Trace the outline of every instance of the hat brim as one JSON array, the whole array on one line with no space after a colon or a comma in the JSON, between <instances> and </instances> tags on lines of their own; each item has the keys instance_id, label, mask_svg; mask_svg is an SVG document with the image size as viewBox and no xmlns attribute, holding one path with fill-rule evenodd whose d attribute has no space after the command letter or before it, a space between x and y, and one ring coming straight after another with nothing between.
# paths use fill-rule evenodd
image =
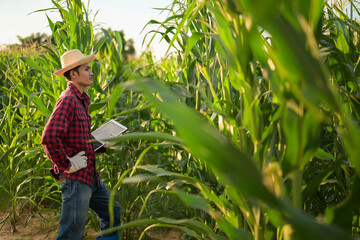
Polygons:
<instances>
[{"instance_id":1,"label":"hat brim","mask_svg":"<svg viewBox=\"0 0 360 240\"><path fill-rule=\"evenodd\" d=\"M77 61L57 71L52 74L57 75L62 75L66 72L78 66L88 63L92 62L96 57L96 55L94 54L92 55L90 55L83 57Z\"/></svg>"}]
</instances>

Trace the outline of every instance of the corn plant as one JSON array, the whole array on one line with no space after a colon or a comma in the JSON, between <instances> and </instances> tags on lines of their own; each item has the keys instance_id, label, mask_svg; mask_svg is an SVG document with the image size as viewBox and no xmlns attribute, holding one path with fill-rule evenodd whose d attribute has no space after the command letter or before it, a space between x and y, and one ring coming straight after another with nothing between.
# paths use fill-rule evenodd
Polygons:
<instances>
[{"instance_id":1,"label":"corn plant","mask_svg":"<svg viewBox=\"0 0 360 240\"><path fill-rule=\"evenodd\" d=\"M359 131L357 125L357 108L358 100L356 67L359 57L357 51L357 34L358 24L335 6L319 1L240 1L225 0L221 1L175 1L169 9L173 15L160 25L164 30L159 32L168 43L178 49L177 56L160 66L161 71L155 71L146 77L136 76L134 83L129 86L140 90L174 127L172 142L176 146L182 146L178 161L193 163L190 170L168 171L157 166L137 166L166 182L169 177L173 179L147 195L166 192L175 194L191 207L203 213L192 219L143 219L123 225L119 229L148 224L147 229L166 226L180 229L195 238L223 239L291 239L351 239L350 231L358 235L357 193L359 164ZM150 176L142 174L133 178L125 179L122 183L134 183L148 180ZM215 175L213 183L194 173L203 168L208 176ZM127 135L116 140L128 140Z\"/></svg>"},{"instance_id":2,"label":"corn plant","mask_svg":"<svg viewBox=\"0 0 360 240\"><path fill-rule=\"evenodd\" d=\"M24 64L23 60L15 56L15 54L2 55L2 73L4 78L2 78L2 93L1 126L0 130L1 134L1 178L2 182L1 189L2 194L1 205L3 207L10 204L10 209L6 218L2 219L2 223L9 221L12 231L16 231L15 224L19 214L25 206L29 204L35 214L44 211L49 211L48 207L54 207L60 200L53 195L58 192L55 182L45 174L49 165L42 156L43 151L39 143L41 136L42 123L45 117L50 114L41 98L41 93L37 91L37 81L34 81L34 73L39 72ZM39 205L44 205L40 210ZM24 51L24 55L29 54Z\"/></svg>"},{"instance_id":3,"label":"corn plant","mask_svg":"<svg viewBox=\"0 0 360 240\"><path fill-rule=\"evenodd\" d=\"M95 77L94 86L87 90L93 101L90 107L94 129L109 119L115 119L129 127L128 133L112 140L120 143L99 158L98 167L101 175L123 207L123 224L119 228L124 239L143 238L150 229L160 227L180 229L188 239L349 239L359 233L358 193L359 173L358 88L358 25L354 19L354 13L360 14L354 2L349 2L350 12L329 2L317 1L255 1L237 0L175 1L163 10L171 12L169 18L160 23L152 19L148 24L159 24L160 30L153 32L162 36L177 51L161 62L155 62L150 53L144 53L138 61L126 62L122 55L123 47L121 32L102 29L101 37L95 37L94 25L89 16L90 11L80 0L66 1L52 1L55 10L59 12L62 20L55 22L48 18L52 40L50 44L21 52L2 53L0 64L1 97L0 122L1 206L10 206L9 214L3 222L9 221L14 230L18 209L30 204L35 214L52 209L59 211L59 186L47 173L50 163L45 157L40 146L41 132L61 91L66 88L66 81L51 74L60 67L60 55L68 49L78 48L86 54L97 53L97 60L91 64ZM87 229L96 223L95 216L91 215Z\"/></svg>"},{"instance_id":4,"label":"corn plant","mask_svg":"<svg viewBox=\"0 0 360 240\"><path fill-rule=\"evenodd\" d=\"M152 114L148 103L141 99L144 97L133 91L126 91L118 84L125 81L136 71L133 63L125 62L122 56L123 49L121 32L102 29L102 35L95 37L93 24L89 19L89 11L81 1L51 1L55 6L51 9L41 9L36 12L42 13L52 9L59 12L61 20L54 22L48 17L49 26L52 32L51 40L48 44L11 52L1 52L0 70L1 92L0 132L1 140L1 176L1 188L0 209L10 209L6 218L1 220L2 226L9 221L11 228L15 231L16 221L24 207L30 206L32 215L28 218L29 222L34 214L40 214L44 211L52 211L59 212L61 203L58 183L50 177L48 170L51 166L50 161L46 159L40 143L43 128L60 94L66 87L66 79L59 77L55 77L52 73L61 67L60 60L61 54L69 49L78 48L86 54L97 53L97 60L91 64L94 75L94 86L88 89L87 93L93 99L89 109L93 119L93 128L95 129L110 119L115 119L129 127L130 131L144 131L160 127L164 127L161 122L149 121ZM98 157L98 168L103 179L110 187L114 186L123 172L128 172L136 162L132 161L147 148L149 140L143 140L138 138L124 145L120 145L103 155ZM124 222L133 220L133 213L141 203L143 192L147 192L149 187L145 186L141 189L136 187L122 188L123 192L116 195L122 200ZM94 214L90 214L87 229L98 223ZM153 163L158 153L153 151L154 157L148 161ZM131 236L131 232L125 232L122 237ZM174 206L181 201L172 201Z\"/></svg>"}]
</instances>

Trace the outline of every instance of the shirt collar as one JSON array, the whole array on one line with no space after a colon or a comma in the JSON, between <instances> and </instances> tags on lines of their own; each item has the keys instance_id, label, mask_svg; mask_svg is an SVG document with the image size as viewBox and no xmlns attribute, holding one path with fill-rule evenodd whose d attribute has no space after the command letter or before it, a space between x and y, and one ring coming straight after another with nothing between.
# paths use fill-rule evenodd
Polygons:
<instances>
[{"instance_id":1,"label":"shirt collar","mask_svg":"<svg viewBox=\"0 0 360 240\"><path fill-rule=\"evenodd\" d=\"M75 94L80 100L86 100L84 101L88 104L90 103L90 99L86 93L87 92L84 92L81 94L77 87L72 83L70 82L69 81L67 85L71 92Z\"/></svg>"}]
</instances>

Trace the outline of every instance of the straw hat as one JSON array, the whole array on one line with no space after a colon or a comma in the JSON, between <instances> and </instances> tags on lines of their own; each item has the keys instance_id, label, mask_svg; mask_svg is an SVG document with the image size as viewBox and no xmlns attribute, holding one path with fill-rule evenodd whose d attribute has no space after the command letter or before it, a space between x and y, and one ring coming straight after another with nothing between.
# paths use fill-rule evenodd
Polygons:
<instances>
[{"instance_id":1,"label":"straw hat","mask_svg":"<svg viewBox=\"0 0 360 240\"><path fill-rule=\"evenodd\" d=\"M88 63L94 60L96 56L94 54L92 55L85 56L81 51L77 49L73 49L66 52L61 56L61 59L62 69L59 70L53 73L56 75L62 75L69 70L73 69L74 68L83 64Z\"/></svg>"}]
</instances>

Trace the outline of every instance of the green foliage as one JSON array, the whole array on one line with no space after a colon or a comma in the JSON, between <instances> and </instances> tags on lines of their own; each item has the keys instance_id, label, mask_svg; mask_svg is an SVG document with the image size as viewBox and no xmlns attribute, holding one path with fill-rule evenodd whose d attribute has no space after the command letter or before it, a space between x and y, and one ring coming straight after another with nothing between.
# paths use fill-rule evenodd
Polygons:
<instances>
[{"instance_id":1,"label":"green foliage","mask_svg":"<svg viewBox=\"0 0 360 240\"><path fill-rule=\"evenodd\" d=\"M160 25L159 29L150 33L161 35L176 52L159 62L155 62L150 53L144 53L138 61L127 57L132 52L122 32L103 29L97 35L93 31L93 24L89 19L89 11L81 1L53 1L54 9L60 12L62 20L55 22L48 18L53 41L39 49L18 50L0 55L0 138L1 192L0 207L10 206L9 216L2 222L10 221L14 228L18 211L26 205L32 205L34 215L49 208L59 211L59 184L49 176L50 161L45 158L40 142L42 130L60 93L66 86L66 80L52 74L60 65L60 54L69 49L78 48L86 54L97 53L97 60L91 64L96 81L87 91L92 100L90 108L94 129L110 119L115 119L128 127L128 133L112 139L118 143L105 154L98 156L98 169L104 181L112 190L112 196L122 204L122 226L107 231L119 230L123 239L144 238L149 230L162 227L179 229L190 239L350 239L359 235L359 188L360 156L358 63L358 24L338 7L321 1L255 1L241 0L175 1L164 10L172 13L163 23L150 19L149 24ZM97 225L96 215L90 214L88 228ZM360 12L351 1L351 11Z\"/></svg>"},{"instance_id":2,"label":"green foliage","mask_svg":"<svg viewBox=\"0 0 360 240\"><path fill-rule=\"evenodd\" d=\"M41 142L41 134L45 118L51 114L44 101L50 101L43 92L38 90L40 85L38 81L33 81L39 70L33 69L39 65L27 57L22 58L18 58L16 53L13 54L1 53L1 62L4 64L1 70L3 74L1 91L3 96L2 101L0 132L1 145L0 149L1 155L0 159L1 171L0 175L1 183L1 207L10 206L10 211L6 218L1 220L3 224L10 220L13 232L16 230L15 226L18 216L18 211L22 211L25 206L29 204L34 214L39 211L40 212L49 207L55 208L59 206L60 200L56 195L60 193L57 184L48 174L49 162L44 160L42 147L39 143ZM32 63L27 66L26 62ZM11 66L18 66L15 69Z\"/></svg>"},{"instance_id":3,"label":"green foliage","mask_svg":"<svg viewBox=\"0 0 360 240\"><path fill-rule=\"evenodd\" d=\"M124 34L120 31L102 30L103 35L94 38L93 25L88 16L88 11L82 1L52 1L54 5L53 10L59 10L62 20L54 22L48 17L49 25L52 31L52 42L37 48L25 49L15 49L13 45L1 52L0 71L1 90L0 129L1 144L0 155L1 159L0 188L1 195L0 202L1 209L10 209L6 218L1 220L1 224L9 223L15 232L16 222L24 207L29 206L32 213L29 219L35 214L39 214L49 208L60 213L61 196L59 192L59 185L50 175L48 170L51 166L51 162L47 159L40 144L42 131L59 95L66 87L66 79L51 74L61 67L60 60L62 53L69 49L76 48L80 49L86 54L97 53L97 60L91 63L95 78L94 86L86 91L93 101L90 107L94 129L110 119L114 119L126 125L131 132L139 132L136 137L132 136L124 145L118 145L103 155L98 156L98 169L103 179L110 187L114 187L121 173L127 173L133 166L137 157L147 147L149 143L157 141L162 132L155 133L155 137L144 140L145 136L157 126L162 124L161 118L157 124L156 119L152 118L149 104L142 100L142 96L132 91L126 91L118 84L128 80L134 74L136 62L126 62L127 58L133 54L131 41L124 43ZM123 192L114 194L122 205L123 221L128 222L134 219L136 214L142 203L142 199L157 183L152 184L145 184L141 187L131 186L122 187ZM181 201L172 196L166 197L156 196L148 203L152 206L153 212L144 216L160 215L163 211L169 211L171 216L186 215ZM166 157L157 157L162 151L168 155L167 146L160 146L160 152L151 151L153 157L143 159L155 165L155 159L165 161ZM98 220L94 214L90 214L87 229L91 226L98 225ZM133 236L136 230L124 230L121 236L126 237ZM49 9L39 10L40 13Z\"/></svg>"},{"instance_id":4,"label":"green foliage","mask_svg":"<svg viewBox=\"0 0 360 240\"><path fill-rule=\"evenodd\" d=\"M359 131L357 125L357 109L354 104L357 100L357 77L354 65L358 63L357 44L357 23L349 18L335 6L326 5L326 9L321 1L297 1L290 3L275 1L176 1L168 8L172 15L162 23L150 20L149 24L159 24L163 39L178 50L176 56L160 66L161 72L154 70L152 74L140 76L132 88L141 90L174 127L177 136L181 139L184 149L191 153L191 161L197 161L196 170L206 166L208 175L214 173L217 177L214 182L195 192L201 195L212 191L230 204L223 213L216 198L206 198L207 204L201 204L200 210L209 213L198 218L199 222L207 222L217 234L226 236L230 239L241 239L244 235L234 232L239 229L248 230L255 239L296 239L351 238L346 233L358 228L356 219L358 206L354 201L357 197L358 158ZM183 196L183 190L191 193L195 190L177 186L173 188L169 181L167 187L179 194L179 198L190 204ZM194 198L190 205L196 209L200 209ZM192 177L205 180L198 175L187 172ZM209 232L201 236L212 238ZM230 212L232 217L222 220ZM212 206L210 211L206 205Z\"/></svg>"},{"instance_id":5,"label":"green foliage","mask_svg":"<svg viewBox=\"0 0 360 240\"><path fill-rule=\"evenodd\" d=\"M125 37L125 33L122 31L112 31L110 28L108 29L98 33L95 35L95 39L103 41L108 41L106 42L110 43L109 39L116 39L117 43L118 44L122 44L122 47L117 47L122 49L121 51L121 55L124 61L126 61L126 62L131 59L132 56L133 58L136 52L134 45L134 41L132 39L126 40ZM103 51L105 47L104 45L101 47Z\"/></svg>"}]
</instances>

